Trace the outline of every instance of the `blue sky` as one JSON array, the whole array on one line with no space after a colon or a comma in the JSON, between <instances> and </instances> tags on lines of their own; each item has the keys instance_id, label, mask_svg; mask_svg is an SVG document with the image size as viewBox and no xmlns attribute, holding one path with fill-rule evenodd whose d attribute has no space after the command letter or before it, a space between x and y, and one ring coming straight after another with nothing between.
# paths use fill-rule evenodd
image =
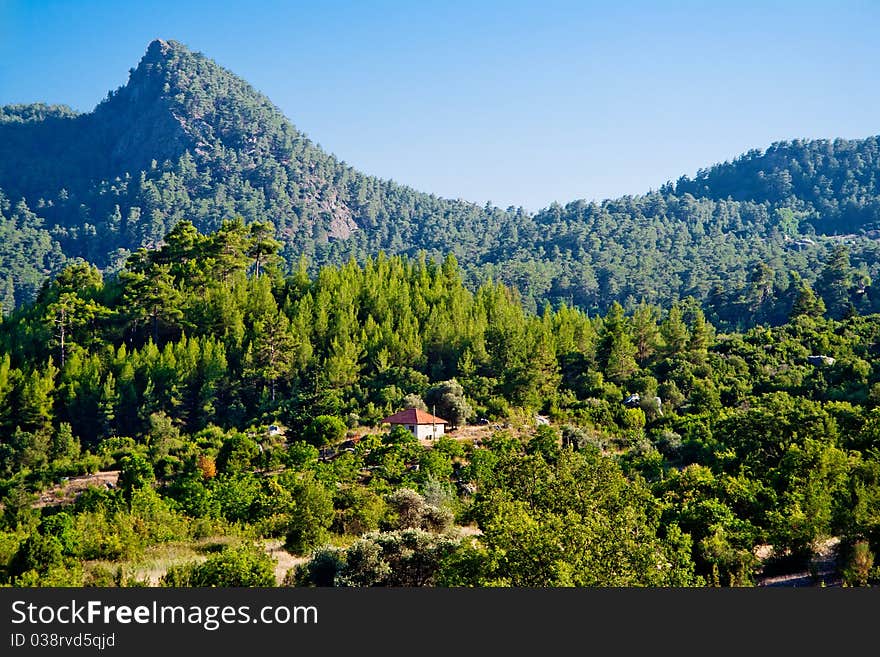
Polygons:
<instances>
[{"instance_id":1,"label":"blue sky","mask_svg":"<svg viewBox=\"0 0 880 657\"><path fill-rule=\"evenodd\" d=\"M123 84L153 38L176 39L216 60L269 96L298 127L326 149L360 170L446 197L538 209L555 200L597 199L642 193L708 165L782 139L835 137L856 138L880 134L880 88L876 71L880 56L880 2L605 2L389 2L222 2L140 2L0 0L0 104L43 101L89 111L111 90Z\"/></svg>"}]
</instances>

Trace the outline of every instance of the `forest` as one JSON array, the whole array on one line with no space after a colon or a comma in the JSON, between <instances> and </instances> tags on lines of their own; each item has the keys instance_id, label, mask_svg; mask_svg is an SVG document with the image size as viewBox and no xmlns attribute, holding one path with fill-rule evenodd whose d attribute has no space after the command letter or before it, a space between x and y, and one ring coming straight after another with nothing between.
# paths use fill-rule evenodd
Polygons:
<instances>
[{"instance_id":1,"label":"forest","mask_svg":"<svg viewBox=\"0 0 880 657\"><path fill-rule=\"evenodd\" d=\"M818 551L834 546L836 579L848 586L877 584L880 572L874 562L880 543L880 389L878 315L860 314L852 293L858 279L845 245L838 244L815 286L792 273L792 298L771 311L787 315L782 323L734 330L716 326L696 297L685 297L664 309L641 299L631 311L615 301L605 312L588 312L562 302L531 310L514 288L490 280L471 290L455 255L385 255L315 268L304 255L289 272L272 223L232 218L207 233L183 219L152 248L138 248L112 275L83 260L72 259L0 323L0 584L19 586L753 586L769 573L811 571ZM448 434L421 442L404 428L382 425L382 418L407 406L427 409L451 423ZM85 475L114 472L119 478L65 498L65 487ZM151 562L152 578L138 567Z\"/></svg>"},{"instance_id":2,"label":"forest","mask_svg":"<svg viewBox=\"0 0 880 657\"><path fill-rule=\"evenodd\" d=\"M123 86L111 92L92 112L80 114L62 105L11 105L0 108L0 235L0 302L5 313L35 298L41 282L60 273L66 260L86 259L106 274L116 274L138 248L155 248L180 221L187 220L204 233L217 232L223 221L240 215L246 223L272 222L284 274L293 274L304 255L312 277L325 265L343 266L353 258L362 266L380 251L413 259L422 251L439 262L449 253L456 257L469 290L497 281L515 289L526 308L538 314L546 302L604 315L616 301L631 314L642 300L666 309L692 296L715 326L731 331L785 323L802 280L823 292L820 277L840 244L846 246L853 271L849 295L830 311L839 319L851 303L860 314L880 312L880 295L872 283L880 274L880 198L876 184L880 157L877 138L780 142L639 195L599 201L577 200L535 212L443 199L361 173L320 148L247 82L179 42L155 40Z\"/></svg>"}]
</instances>

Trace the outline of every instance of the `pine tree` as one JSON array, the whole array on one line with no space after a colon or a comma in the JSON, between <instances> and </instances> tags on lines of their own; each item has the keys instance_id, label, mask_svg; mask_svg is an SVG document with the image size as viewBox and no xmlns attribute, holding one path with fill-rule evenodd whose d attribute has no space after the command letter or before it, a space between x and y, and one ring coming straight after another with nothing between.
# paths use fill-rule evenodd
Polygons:
<instances>
[{"instance_id":1,"label":"pine tree","mask_svg":"<svg viewBox=\"0 0 880 657\"><path fill-rule=\"evenodd\" d=\"M72 429L70 424L66 422L59 423L58 429L54 432L50 443L48 456L51 461L57 461L72 460L76 458L80 455L81 447L79 442L73 434Z\"/></svg>"},{"instance_id":2,"label":"pine tree","mask_svg":"<svg viewBox=\"0 0 880 657\"><path fill-rule=\"evenodd\" d=\"M854 270L850 264L849 251L846 245L838 244L834 248L816 282L816 290L820 295L826 306L828 315L835 319L841 319L849 312L852 305L851 298L851 292L853 285Z\"/></svg>"},{"instance_id":3,"label":"pine tree","mask_svg":"<svg viewBox=\"0 0 880 657\"><path fill-rule=\"evenodd\" d=\"M752 322L765 322L768 311L772 308L775 293L774 278L774 270L764 262L760 262L754 267L749 276L748 286L745 291L745 305Z\"/></svg>"},{"instance_id":4,"label":"pine tree","mask_svg":"<svg viewBox=\"0 0 880 657\"><path fill-rule=\"evenodd\" d=\"M703 364L708 356L708 348L710 345L712 337L712 329L711 325L707 323L704 314L700 308L696 308L694 311L687 351L688 351L688 360L696 364Z\"/></svg>"},{"instance_id":5,"label":"pine tree","mask_svg":"<svg viewBox=\"0 0 880 657\"><path fill-rule=\"evenodd\" d=\"M292 367L295 350L295 341L290 331L290 323L286 316L279 312L273 317L266 320L258 320L254 323L253 330L254 338L249 346L245 361L245 374L254 378L261 384L268 385L271 403L275 402L278 381L292 374Z\"/></svg>"},{"instance_id":6,"label":"pine tree","mask_svg":"<svg viewBox=\"0 0 880 657\"><path fill-rule=\"evenodd\" d=\"M42 372L35 368L24 381L21 394L20 411L16 420L24 431L41 432L48 431L51 427L54 417L54 411L55 381L58 371L50 358L45 368Z\"/></svg>"},{"instance_id":7,"label":"pine tree","mask_svg":"<svg viewBox=\"0 0 880 657\"><path fill-rule=\"evenodd\" d=\"M46 307L46 319L53 329L53 334L59 348L59 362L62 369L66 361L67 354L73 331L84 328L100 316L105 316L109 314L106 308L101 307L92 300L81 299L75 292L62 292L57 299Z\"/></svg>"},{"instance_id":8,"label":"pine tree","mask_svg":"<svg viewBox=\"0 0 880 657\"><path fill-rule=\"evenodd\" d=\"M248 231L243 221L239 216L234 219L224 220L216 233L209 237L208 251L215 264L216 276L228 285L231 276L234 272L246 270L248 260L248 252L249 246Z\"/></svg>"},{"instance_id":9,"label":"pine tree","mask_svg":"<svg viewBox=\"0 0 880 657\"><path fill-rule=\"evenodd\" d=\"M631 320L633 339L636 349L636 359L642 364L650 358L656 350L659 339L659 330L657 325L658 313L656 307L647 305L643 300L634 310Z\"/></svg>"},{"instance_id":10,"label":"pine tree","mask_svg":"<svg viewBox=\"0 0 880 657\"><path fill-rule=\"evenodd\" d=\"M616 383L621 383L639 369L636 361L637 349L630 336L628 324L622 307L618 302L614 302L604 319L599 343L598 354L606 377Z\"/></svg>"},{"instance_id":11,"label":"pine tree","mask_svg":"<svg viewBox=\"0 0 880 657\"><path fill-rule=\"evenodd\" d=\"M826 307L824 302L821 297L817 296L809 284L798 276L796 281L792 282L796 287L796 296L789 319L793 319L800 316L813 317L821 317L826 311Z\"/></svg>"},{"instance_id":12,"label":"pine tree","mask_svg":"<svg viewBox=\"0 0 880 657\"><path fill-rule=\"evenodd\" d=\"M261 272L261 265L267 262L272 262L272 256L281 248L282 244L278 241L274 239L275 227L271 222L255 222L249 225L249 244L247 253L254 262L254 276L259 277Z\"/></svg>"},{"instance_id":13,"label":"pine tree","mask_svg":"<svg viewBox=\"0 0 880 657\"><path fill-rule=\"evenodd\" d=\"M14 428L16 416L14 404L14 393L18 385L21 375L20 371L11 367L11 358L9 354L4 354L0 359L0 437L6 438Z\"/></svg>"},{"instance_id":14,"label":"pine tree","mask_svg":"<svg viewBox=\"0 0 880 657\"><path fill-rule=\"evenodd\" d=\"M675 304L670 309L666 318L660 326L660 333L664 343L663 352L668 357L676 357L684 355L686 349L689 341L690 337L687 327L683 319L681 310L679 305Z\"/></svg>"},{"instance_id":15,"label":"pine tree","mask_svg":"<svg viewBox=\"0 0 880 657\"><path fill-rule=\"evenodd\" d=\"M160 326L166 328L176 328L183 315L183 297L170 272L170 264L162 265L148 264L144 267L139 267L124 272L119 276L125 285L123 296L123 306L127 312L130 326L136 329L142 325L150 324L153 342L158 345L160 340Z\"/></svg>"}]
</instances>

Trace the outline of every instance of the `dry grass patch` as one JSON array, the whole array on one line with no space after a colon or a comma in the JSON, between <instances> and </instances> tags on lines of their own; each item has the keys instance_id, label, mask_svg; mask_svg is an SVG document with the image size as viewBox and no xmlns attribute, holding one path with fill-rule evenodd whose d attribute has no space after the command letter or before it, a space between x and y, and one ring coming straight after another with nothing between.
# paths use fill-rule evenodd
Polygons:
<instances>
[{"instance_id":1,"label":"dry grass patch","mask_svg":"<svg viewBox=\"0 0 880 657\"><path fill-rule=\"evenodd\" d=\"M93 560L83 564L87 573L91 572L95 578L118 578L121 570L122 585L159 586L160 581L170 567L193 562L203 562L212 554L221 550L227 546L237 544L242 538L226 535L215 535L192 541L170 542L148 547L139 558L126 561ZM98 585L109 585L105 582L98 581Z\"/></svg>"}]
</instances>

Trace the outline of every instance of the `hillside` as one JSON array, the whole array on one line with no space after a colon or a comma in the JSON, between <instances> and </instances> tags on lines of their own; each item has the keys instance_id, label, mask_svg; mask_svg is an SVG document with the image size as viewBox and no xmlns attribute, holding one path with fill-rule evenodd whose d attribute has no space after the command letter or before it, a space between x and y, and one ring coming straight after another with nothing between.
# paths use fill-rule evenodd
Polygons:
<instances>
[{"instance_id":1,"label":"hillside","mask_svg":"<svg viewBox=\"0 0 880 657\"><path fill-rule=\"evenodd\" d=\"M806 570L816 560L837 580L858 586L880 582L873 558L880 546L880 315L827 319L802 295L794 318L783 326L736 333L718 331L691 300L664 313L645 305L628 317L616 303L603 318L562 306L539 315L526 312L511 291L498 283L468 291L455 261L384 257L282 277L270 241L261 250L243 222L226 222L215 233L201 234L185 221L163 238L163 248L139 252L112 281L84 263L69 264L32 304L24 304L0 325L0 586L139 585L145 567L165 585L274 586L276 569L260 544L281 544L305 564L284 581L305 586L744 586ZM383 426L383 418L406 407L428 408L451 424L449 435L421 442L407 428ZM167 555L160 569L148 563L156 553Z\"/></svg>"},{"instance_id":2,"label":"hillside","mask_svg":"<svg viewBox=\"0 0 880 657\"><path fill-rule=\"evenodd\" d=\"M823 234L844 234L861 231L880 231L880 144L880 136L859 140L802 140L774 143L765 151L753 150L731 161L701 171L692 179L683 177L668 188L678 195L686 194L718 200L727 199L788 205L802 213L801 220Z\"/></svg>"},{"instance_id":3,"label":"hillside","mask_svg":"<svg viewBox=\"0 0 880 657\"><path fill-rule=\"evenodd\" d=\"M4 271L5 308L35 298L35 280L57 272L62 259L44 260L47 250L94 263L105 272L117 271L136 248L155 245L183 218L203 231L216 230L224 219L239 216L247 223L271 220L288 268L305 255L313 273L319 265L375 256L381 250L391 254L456 255L471 289L493 278L516 287L528 308L536 311L547 300L602 313L616 300L631 311L641 299L666 307L688 294L698 299L718 324L782 323L789 314L800 280L815 284L835 245L845 241L854 274L849 300L858 312L880 311L880 304L869 283L880 274L880 245L873 231L879 218L877 140L781 143L664 186L658 192L595 203L580 201L553 206L535 214L444 199L362 174L320 149L248 83L179 42L154 40L125 85L110 94L90 113L78 114L63 106L22 105L0 108L0 188L13 207L25 207L35 217L28 227L46 232L37 242L29 238L0 244L0 262L44 262L33 271L20 264Z\"/></svg>"}]
</instances>

